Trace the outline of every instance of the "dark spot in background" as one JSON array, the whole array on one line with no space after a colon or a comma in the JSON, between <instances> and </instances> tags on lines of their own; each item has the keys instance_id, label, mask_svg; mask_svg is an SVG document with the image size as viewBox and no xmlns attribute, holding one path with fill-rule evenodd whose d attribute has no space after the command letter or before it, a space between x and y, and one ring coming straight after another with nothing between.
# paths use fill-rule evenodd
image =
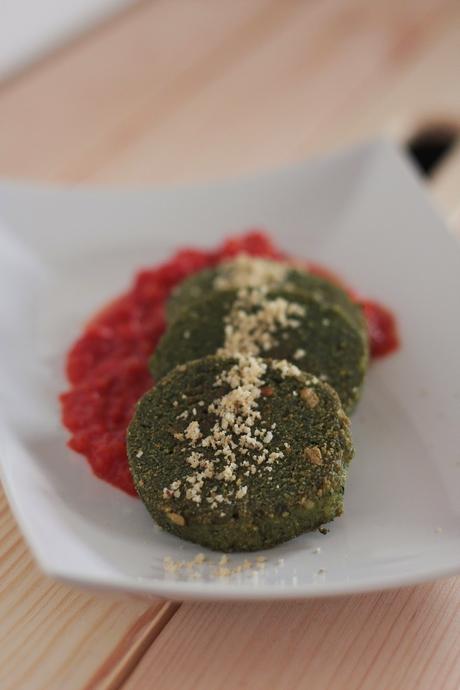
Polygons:
<instances>
[{"instance_id":1,"label":"dark spot in background","mask_svg":"<svg viewBox=\"0 0 460 690\"><path fill-rule=\"evenodd\" d=\"M425 127L417 131L415 135L408 141L405 148L410 158L423 175L429 177L452 150L457 143L459 138L459 129L454 125L443 124L439 125L433 124Z\"/></svg>"}]
</instances>

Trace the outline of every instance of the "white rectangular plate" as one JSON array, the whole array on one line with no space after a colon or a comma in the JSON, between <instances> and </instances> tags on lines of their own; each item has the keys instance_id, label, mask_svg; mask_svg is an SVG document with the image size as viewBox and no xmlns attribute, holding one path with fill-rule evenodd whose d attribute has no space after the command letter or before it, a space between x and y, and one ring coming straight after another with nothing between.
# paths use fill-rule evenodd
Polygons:
<instances>
[{"instance_id":1,"label":"white rectangular plate","mask_svg":"<svg viewBox=\"0 0 460 690\"><path fill-rule=\"evenodd\" d=\"M460 572L460 324L458 303L460 292L460 255L456 241L446 229L409 166L390 145L378 142L291 168L236 181L193 188L143 190L58 189L6 183L0 184L0 454L4 482L14 512L42 569L51 576L79 584L185 599L277 599L327 595L398 586ZM343 517L333 522L329 535L309 534L267 552L265 568L217 579L205 565L196 580L186 571L173 574L164 571L163 557L188 560L203 550L156 530L141 503L93 477L84 459L66 448L67 433L61 426L58 393L67 387L62 370L67 349L90 314L127 286L137 268L160 261L184 244L213 246L226 235L256 226L266 228L283 248L296 255L318 260L333 268L363 294L388 304L400 322L402 347L398 353L372 365L363 398L352 422L357 455L352 464ZM229 564L238 565L246 556L234 555Z\"/></svg>"}]
</instances>

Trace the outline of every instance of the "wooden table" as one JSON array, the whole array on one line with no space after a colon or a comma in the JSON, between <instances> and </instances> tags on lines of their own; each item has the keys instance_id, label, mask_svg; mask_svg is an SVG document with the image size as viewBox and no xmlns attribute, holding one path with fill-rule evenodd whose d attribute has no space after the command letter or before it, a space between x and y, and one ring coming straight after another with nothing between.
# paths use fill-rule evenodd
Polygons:
<instances>
[{"instance_id":1,"label":"wooden table","mask_svg":"<svg viewBox=\"0 0 460 690\"><path fill-rule=\"evenodd\" d=\"M142 2L0 86L0 175L72 183L166 183L213 178L290 162L313 152L384 132L401 140L432 119L460 122L460 3L456 0L399 0L374 3L367 0L231 0L156 0ZM214 604L178 604L85 594L47 580L37 571L2 495L0 499L0 689L5 690L145 690L297 689L324 690L458 690L460 686L460 582L454 579L396 591L312 602L246 605ZM451 216L460 204L460 156L454 151L432 180L437 196Z\"/></svg>"}]
</instances>

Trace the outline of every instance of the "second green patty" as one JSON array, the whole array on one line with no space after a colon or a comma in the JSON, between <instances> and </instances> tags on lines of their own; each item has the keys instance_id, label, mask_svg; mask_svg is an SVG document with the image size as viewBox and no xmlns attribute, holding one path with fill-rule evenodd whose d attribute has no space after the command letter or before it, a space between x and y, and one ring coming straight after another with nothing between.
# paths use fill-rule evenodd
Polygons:
<instances>
[{"instance_id":1,"label":"second green patty","mask_svg":"<svg viewBox=\"0 0 460 690\"><path fill-rule=\"evenodd\" d=\"M259 352L245 352L275 359L285 359L295 363L299 368L321 377L336 390L347 413L351 412L359 398L368 362L368 347L367 338L340 305L326 303L313 294L294 290L274 290L265 295L264 300L272 303L275 314L277 305L288 303L294 313L288 316L290 322L297 322L296 326L283 327L282 314L274 331L261 338ZM150 366L153 375L157 380L161 378L177 365L212 354L218 354L225 344L229 326L228 317L236 311L235 306L241 292L236 290L224 290L211 293L206 300L195 301L177 315L162 338L151 360ZM241 311L248 317L243 321L247 325L251 316L257 313L261 308L258 304L250 304L250 297Z\"/></svg>"},{"instance_id":2,"label":"second green patty","mask_svg":"<svg viewBox=\"0 0 460 690\"><path fill-rule=\"evenodd\" d=\"M344 312L359 329L366 333L366 325L361 307L352 300L344 289L330 280L301 268L277 261L240 255L233 259L225 261L218 265L200 271L191 275L174 288L167 302L166 309L168 325L181 315L182 310L191 308L195 303L207 298L210 294L216 291L256 286L258 278L264 280L269 289L280 289L288 291L303 291L313 294L317 300L340 306Z\"/></svg>"}]
</instances>

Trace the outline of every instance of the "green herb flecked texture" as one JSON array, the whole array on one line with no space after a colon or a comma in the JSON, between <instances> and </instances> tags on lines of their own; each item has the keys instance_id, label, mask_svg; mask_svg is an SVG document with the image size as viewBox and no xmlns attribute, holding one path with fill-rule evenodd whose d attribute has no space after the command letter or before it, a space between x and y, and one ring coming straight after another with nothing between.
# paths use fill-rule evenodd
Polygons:
<instances>
[{"instance_id":1,"label":"green herb flecked texture","mask_svg":"<svg viewBox=\"0 0 460 690\"><path fill-rule=\"evenodd\" d=\"M367 338L367 328L361 307L351 299L347 293L338 285L323 277L302 269L287 266L285 277L277 286L272 286L287 291L298 290L313 294L317 300L328 304L340 306L353 323L362 331ZM178 285L171 294L166 306L167 321L170 325L180 315L182 310L191 307L195 302L207 298L215 289L215 282L217 277L222 274L222 264L193 274ZM279 263L265 260L265 263ZM226 266L232 262L225 262Z\"/></svg>"},{"instance_id":2,"label":"green herb flecked texture","mask_svg":"<svg viewBox=\"0 0 460 690\"><path fill-rule=\"evenodd\" d=\"M299 324L297 328L280 329L275 335L276 344L263 352L264 356L292 361L302 369L318 376L323 376L337 392L347 413L353 410L359 398L368 364L368 342L366 337L340 305L328 303L311 293L294 290L273 290L266 295L268 299L282 298L299 305L305 309L305 315L298 318ZM153 376L158 380L177 365L215 353L223 346L225 337L225 320L237 298L238 290L212 291L206 299L195 300L181 311L166 331L151 359L150 365ZM299 350L304 352L303 356L297 357Z\"/></svg>"},{"instance_id":3,"label":"green herb flecked texture","mask_svg":"<svg viewBox=\"0 0 460 690\"><path fill-rule=\"evenodd\" d=\"M202 503L197 504L183 496L164 498L163 489L179 478L184 484L191 468L186 462L188 443L174 436L183 433L190 420L197 420L204 435L210 432L216 420L215 414L208 411L209 405L218 397L226 394L230 389L228 384L213 385L218 375L232 366L236 360L211 356L176 367L140 400L128 431L128 452L130 467L138 492L155 521L166 530L184 539L221 551L249 551L271 547L313 529L341 514L347 470L353 451L348 419L334 390L311 375L301 372L298 377L282 376L281 372L272 368L269 361L258 406L263 424L274 429L272 445L283 449L284 458L274 462L270 472L259 466L257 473L248 477L243 474L245 456L238 457L237 475L247 487L247 495L237 500L233 495L229 503L224 502L212 509L206 499L207 492L214 486L226 498L234 489L234 483L214 478L205 480ZM200 452L218 464L213 448L200 448ZM185 411L188 415L187 420L180 417Z\"/></svg>"}]
</instances>

